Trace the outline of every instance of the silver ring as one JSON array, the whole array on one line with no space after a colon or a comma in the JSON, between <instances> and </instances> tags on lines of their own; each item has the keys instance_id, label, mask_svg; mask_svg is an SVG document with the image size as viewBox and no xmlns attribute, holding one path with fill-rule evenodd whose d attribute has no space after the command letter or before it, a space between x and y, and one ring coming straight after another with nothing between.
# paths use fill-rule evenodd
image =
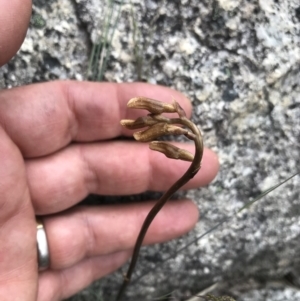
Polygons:
<instances>
[{"instance_id":1,"label":"silver ring","mask_svg":"<svg viewBox=\"0 0 300 301\"><path fill-rule=\"evenodd\" d=\"M50 257L48 245L47 238L43 222L40 218L36 217L37 229L37 247L38 259L38 263L39 271L41 271L45 270L49 267L50 263Z\"/></svg>"}]
</instances>

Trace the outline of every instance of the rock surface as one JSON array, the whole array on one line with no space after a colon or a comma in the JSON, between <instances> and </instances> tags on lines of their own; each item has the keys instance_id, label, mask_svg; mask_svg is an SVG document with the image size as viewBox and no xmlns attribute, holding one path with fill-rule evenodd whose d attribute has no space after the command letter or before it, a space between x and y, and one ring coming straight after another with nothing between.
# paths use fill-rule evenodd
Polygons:
<instances>
[{"instance_id":1,"label":"rock surface","mask_svg":"<svg viewBox=\"0 0 300 301\"><path fill-rule=\"evenodd\" d=\"M220 157L221 169L217 179L208 187L187 193L199 204L202 216L195 230L183 238L166 244L143 249L136 277L149 273L130 286L126 297L131 301L148 300L170 293L174 300L184 300L214 284L223 284L222 290L217 288L212 293L230 294L238 300L300 300L300 210L299 175L286 184L232 218L228 222L179 253L178 250L214 226L225 217L229 217L251 199L299 170L300 160L300 0L235 0L175 0L154 1L122 0L115 3L112 11L109 38L110 52L104 79L117 82L141 80L173 87L188 95L193 102L194 112L193 119L203 130L206 145L216 151ZM67 78L81 80L88 78L88 62L92 44L105 35L106 21L110 8L106 0L34 0L32 22L25 41L20 51L12 61L0 69L0 89L36 82ZM95 284L75 297L71 300L109 300L118 288L122 280L119 272ZM262 283L283 279L292 286L282 285L278 290ZM239 283L245 283L252 279L261 284L260 288L249 284L243 292L235 289ZM113 24L116 19L117 24L113 35Z\"/></svg>"}]
</instances>

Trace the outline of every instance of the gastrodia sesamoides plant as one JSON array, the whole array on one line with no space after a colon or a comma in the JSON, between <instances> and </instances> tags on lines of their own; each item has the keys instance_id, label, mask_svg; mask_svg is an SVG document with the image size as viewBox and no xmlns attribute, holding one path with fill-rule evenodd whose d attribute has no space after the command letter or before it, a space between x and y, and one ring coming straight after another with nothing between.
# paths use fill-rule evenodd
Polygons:
<instances>
[{"instance_id":1,"label":"gastrodia sesamoides plant","mask_svg":"<svg viewBox=\"0 0 300 301\"><path fill-rule=\"evenodd\" d=\"M173 194L191 179L200 170L203 153L203 141L201 133L197 126L187 118L185 112L176 101L171 104L144 97L135 97L128 102L127 107L133 109L142 109L147 110L150 114L140 117L135 120L121 120L121 125L130 130L140 130L132 134L137 141L144 142L149 142L149 149L163 153L168 158L187 161L191 162L191 164L183 176L176 181L163 195L158 201L148 214L141 228L137 238L133 253L129 267L117 296L116 301L121 299L130 280L136 264L141 246L148 229L153 220L157 214ZM186 150L177 147L167 142L154 140L167 135L183 135L194 142L195 146L195 151L194 155ZM162 113L177 113L178 117L174 118L168 118Z\"/></svg>"}]
</instances>

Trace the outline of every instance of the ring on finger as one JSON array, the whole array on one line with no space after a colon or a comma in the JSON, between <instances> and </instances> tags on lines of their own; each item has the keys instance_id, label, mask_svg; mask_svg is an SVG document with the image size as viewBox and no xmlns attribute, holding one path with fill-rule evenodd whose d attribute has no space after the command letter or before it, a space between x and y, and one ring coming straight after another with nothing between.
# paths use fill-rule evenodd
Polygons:
<instances>
[{"instance_id":1,"label":"ring on finger","mask_svg":"<svg viewBox=\"0 0 300 301\"><path fill-rule=\"evenodd\" d=\"M49 268L50 262L50 257L46 232L45 229L43 222L41 218L36 217L37 229L37 245L38 263L39 271L41 271L45 270Z\"/></svg>"}]
</instances>

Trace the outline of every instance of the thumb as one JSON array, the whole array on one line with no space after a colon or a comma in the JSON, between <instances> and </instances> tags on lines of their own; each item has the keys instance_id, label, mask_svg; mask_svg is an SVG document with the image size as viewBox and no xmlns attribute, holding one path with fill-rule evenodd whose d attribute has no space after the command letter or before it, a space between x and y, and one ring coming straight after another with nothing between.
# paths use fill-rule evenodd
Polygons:
<instances>
[{"instance_id":1,"label":"thumb","mask_svg":"<svg viewBox=\"0 0 300 301\"><path fill-rule=\"evenodd\" d=\"M30 20L32 3L31 0L0 0L0 62L0 66L4 64L10 60L16 53L20 47L25 37L28 26Z\"/></svg>"}]
</instances>

